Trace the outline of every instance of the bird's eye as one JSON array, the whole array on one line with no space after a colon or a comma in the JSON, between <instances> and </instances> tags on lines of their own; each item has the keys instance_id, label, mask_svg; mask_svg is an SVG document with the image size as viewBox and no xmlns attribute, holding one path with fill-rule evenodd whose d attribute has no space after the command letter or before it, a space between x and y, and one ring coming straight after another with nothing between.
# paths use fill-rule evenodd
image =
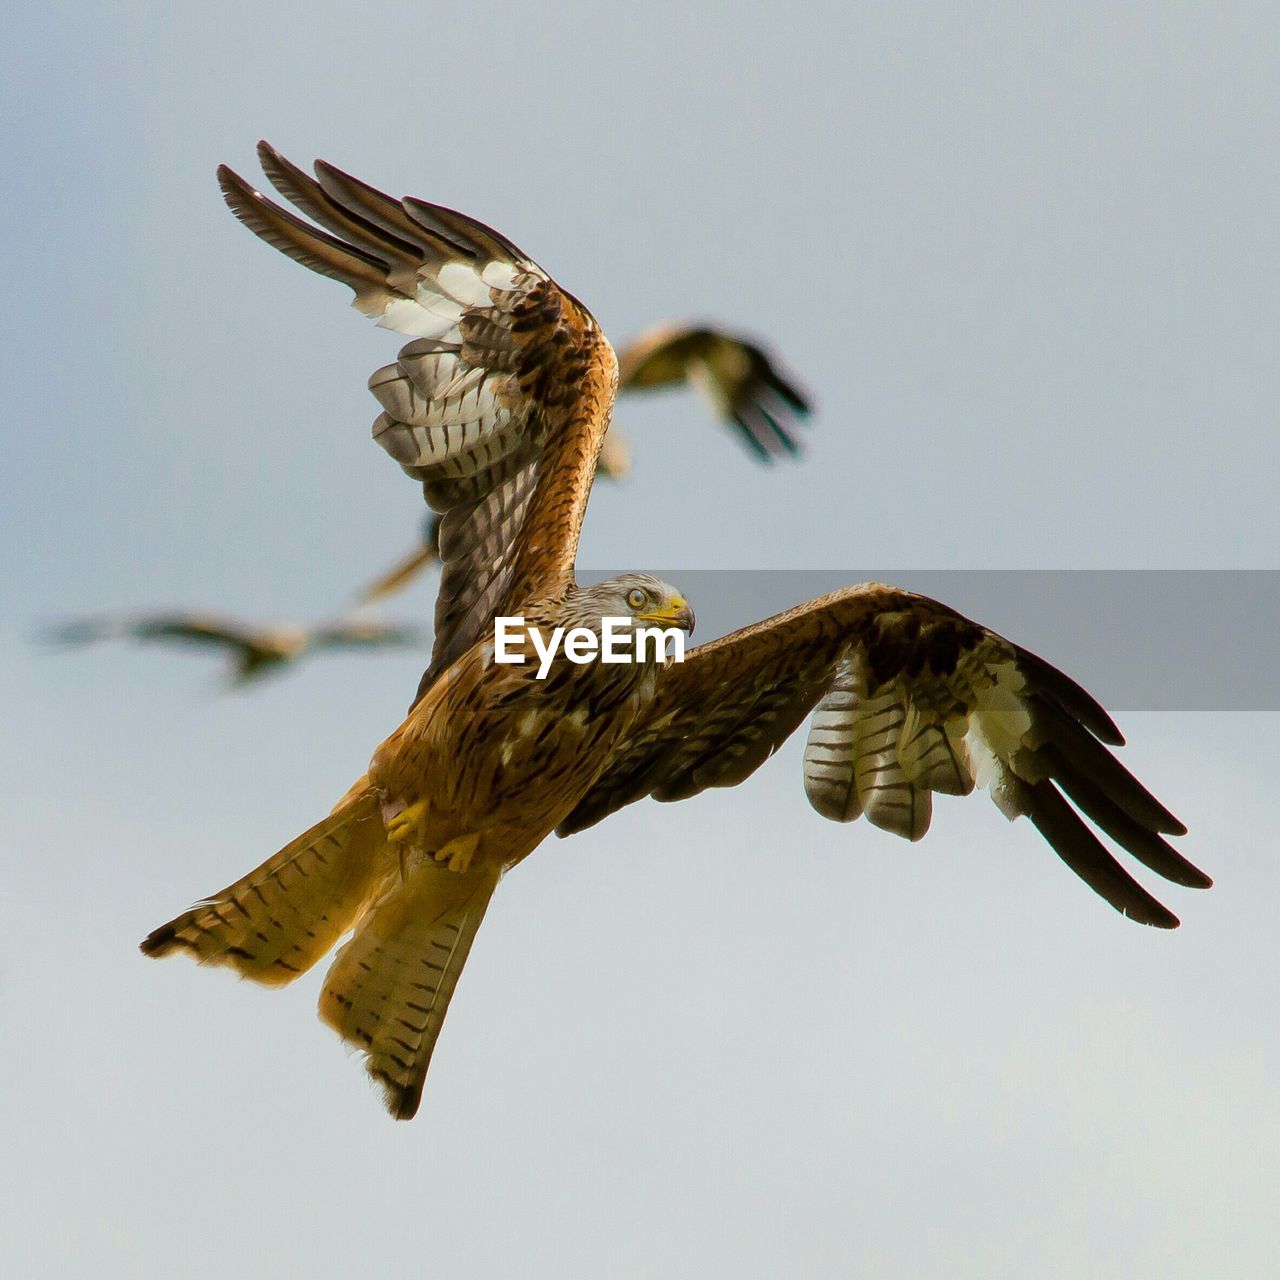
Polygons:
<instances>
[{"instance_id":1,"label":"bird's eye","mask_svg":"<svg viewBox=\"0 0 1280 1280\"><path fill-rule=\"evenodd\" d=\"M647 598L647 593L642 589L637 587L631 589L627 594L626 599L629 606L633 609L638 609L645 605Z\"/></svg>"}]
</instances>

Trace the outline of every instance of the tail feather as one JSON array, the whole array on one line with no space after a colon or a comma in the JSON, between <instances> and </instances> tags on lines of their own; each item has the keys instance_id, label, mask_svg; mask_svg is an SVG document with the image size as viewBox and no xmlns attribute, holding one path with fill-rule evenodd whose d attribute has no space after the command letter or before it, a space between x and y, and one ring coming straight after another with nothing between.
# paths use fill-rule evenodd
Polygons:
<instances>
[{"instance_id":1,"label":"tail feather","mask_svg":"<svg viewBox=\"0 0 1280 1280\"><path fill-rule=\"evenodd\" d=\"M267 985L284 985L312 966L347 932L377 891L381 880L385 835L376 794L367 788L349 794L335 811L240 880L151 933L140 945L144 954L159 957L186 949L202 964L222 964L236 969L242 976Z\"/></svg>"},{"instance_id":2,"label":"tail feather","mask_svg":"<svg viewBox=\"0 0 1280 1280\"><path fill-rule=\"evenodd\" d=\"M460 974L499 877L497 870L483 869L459 873L432 862L415 866L404 883L397 882L372 909L334 960L320 999L319 1016L348 1043L366 1052L368 1073L382 1086L387 1107L397 1119L411 1119L417 1111L432 1052Z\"/></svg>"}]
</instances>

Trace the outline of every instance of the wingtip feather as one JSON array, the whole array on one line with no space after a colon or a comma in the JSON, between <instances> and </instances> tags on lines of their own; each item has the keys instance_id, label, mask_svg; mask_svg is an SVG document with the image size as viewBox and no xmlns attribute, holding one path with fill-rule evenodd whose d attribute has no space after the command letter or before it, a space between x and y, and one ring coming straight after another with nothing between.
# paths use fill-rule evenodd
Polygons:
<instances>
[{"instance_id":1,"label":"wingtip feather","mask_svg":"<svg viewBox=\"0 0 1280 1280\"><path fill-rule=\"evenodd\" d=\"M172 924L166 924L154 930L139 943L139 949L143 955L154 958L160 958L173 952L178 944L176 932Z\"/></svg>"}]
</instances>

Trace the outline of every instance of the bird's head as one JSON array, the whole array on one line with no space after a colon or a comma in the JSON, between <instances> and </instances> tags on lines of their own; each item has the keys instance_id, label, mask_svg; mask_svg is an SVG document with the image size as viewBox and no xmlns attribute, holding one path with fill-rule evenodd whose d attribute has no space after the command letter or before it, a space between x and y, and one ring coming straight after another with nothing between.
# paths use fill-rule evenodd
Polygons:
<instances>
[{"instance_id":1,"label":"bird's head","mask_svg":"<svg viewBox=\"0 0 1280 1280\"><path fill-rule=\"evenodd\" d=\"M599 620L604 617L631 618L636 625L677 629L693 634L695 616L684 596L674 587L647 573L629 573L580 589L573 595L571 607L575 623L598 630Z\"/></svg>"}]
</instances>

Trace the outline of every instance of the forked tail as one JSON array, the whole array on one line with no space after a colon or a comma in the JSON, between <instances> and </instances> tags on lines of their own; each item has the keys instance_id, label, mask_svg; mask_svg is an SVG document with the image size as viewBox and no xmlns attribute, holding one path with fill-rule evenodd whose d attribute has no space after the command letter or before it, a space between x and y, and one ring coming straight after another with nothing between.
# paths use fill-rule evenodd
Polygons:
<instances>
[{"instance_id":1,"label":"forked tail","mask_svg":"<svg viewBox=\"0 0 1280 1280\"><path fill-rule=\"evenodd\" d=\"M200 963L229 965L243 976L267 985L285 985L318 961L353 924L381 888L386 869L385 836L376 793L366 788L354 791L329 815L242 879L152 932L140 945L144 954L160 957L185 949Z\"/></svg>"}]
</instances>

